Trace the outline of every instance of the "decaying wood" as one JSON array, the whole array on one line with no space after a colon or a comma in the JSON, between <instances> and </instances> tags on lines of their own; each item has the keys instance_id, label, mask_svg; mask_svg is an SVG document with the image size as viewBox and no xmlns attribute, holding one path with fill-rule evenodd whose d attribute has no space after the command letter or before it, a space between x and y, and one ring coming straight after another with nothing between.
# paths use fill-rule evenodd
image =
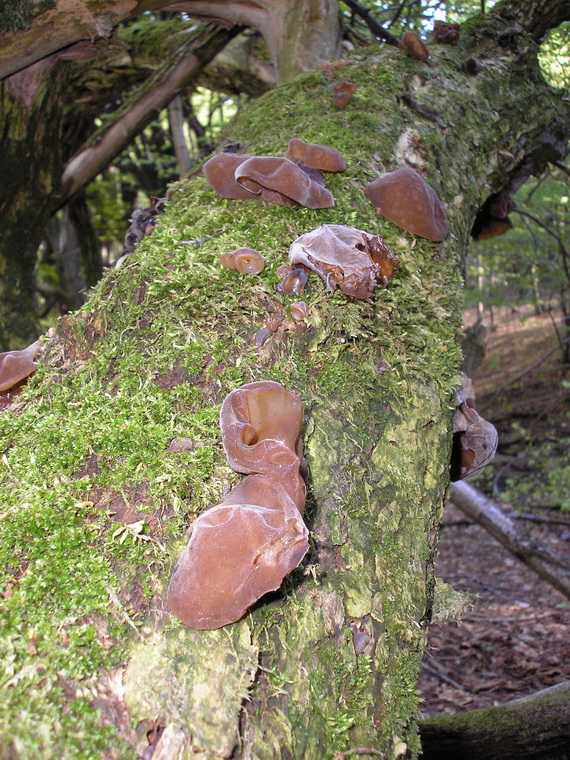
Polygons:
<instances>
[{"instance_id":1,"label":"decaying wood","mask_svg":"<svg viewBox=\"0 0 570 760\"><path fill-rule=\"evenodd\" d=\"M570 566L545 549L533 538L528 536L521 526L517 524L501 510L470 484L464 481L451 483L451 498L454 504L483 527L507 549L568 598L570 598Z\"/></svg>"},{"instance_id":2,"label":"decaying wood","mask_svg":"<svg viewBox=\"0 0 570 760\"><path fill-rule=\"evenodd\" d=\"M570 695L567 691L560 694L544 697L535 697L523 702L435 717L424 721L419 726L424 760L524 760L567 760L570 740L570 724L567 719L570 706Z\"/></svg>"}]
</instances>

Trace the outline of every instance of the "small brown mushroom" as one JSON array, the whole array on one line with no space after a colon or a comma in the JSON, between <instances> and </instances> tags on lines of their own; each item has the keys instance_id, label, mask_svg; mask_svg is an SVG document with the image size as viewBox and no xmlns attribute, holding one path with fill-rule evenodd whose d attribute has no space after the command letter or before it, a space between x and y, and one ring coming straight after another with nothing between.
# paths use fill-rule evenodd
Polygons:
<instances>
[{"instance_id":1,"label":"small brown mushroom","mask_svg":"<svg viewBox=\"0 0 570 760\"><path fill-rule=\"evenodd\" d=\"M209 185L221 196L225 198L237 200L250 200L255 199L256 195L243 186L236 182L234 176L236 168L252 156L229 153L219 153L204 163L202 171Z\"/></svg>"},{"instance_id":2,"label":"small brown mushroom","mask_svg":"<svg viewBox=\"0 0 570 760\"><path fill-rule=\"evenodd\" d=\"M376 286L386 287L391 277L399 268L399 263L384 243L380 236L371 236L361 230L341 225L323 225L314 231L304 234L292 243L289 253L289 258L292 265L303 265L316 272L324 280L332 292L338 286L345 294L355 298L362 299L370 297Z\"/></svg>"},{"instance_id":3,"label":"small brown mushroom","mask_svg":"<svg viewBox=\"0 0 570 760\"><path fill-rule=\"evenodd\" d=\"M504 234L514 227L508 215L517 206L507 191L503 191L489 197L477 214L471 232L473 239L479 241L493 238Z\"/></svg>"},{"instance_id":4,"label":"small brown mushroom","mask_svg":"<svg viewBox=\"0 0 570 760\"><path fill-rule=\"evenodd\" d=\"M237 182L251 192L261 196L265 199L278 205L304 206L311 209L334 207L334 200L332 194L323 186L314 181L295 163L284 157L264 156L257 156L250 158L238 166L235 172L235 178Z\"/></svg>"},{"instance_id":5,"label":"small brown mushroom","mask_svg":"<svg viewBox=\"0 0 570 760\"><path fill-rule=\"evenodd\" d=\"M340 172L346 170L346 163L340 151L331 147L318 144L309 143L296 139L290 139L285 157L293 161L298 161L320 170L330 172Z\"/></svg>"},{"instance_id":6,"label":"small brown mushroom","mask_svg":"<svg viewBox=\"0 0 570 760\"><path fill-rule=\"evenodd\" d=\"M441 20L434 20L434 39L441 43L451 44L455 45L458 41L460 33L460 28L459 24L446 22Z\"/></svg>"},{"instance_id":7,"label":"small brown mushroom","mask_svg":"<svg viewBox=\"0 0 570 760\"><path fill-rule=\"evenodd\" d=\"M410 31L403 33L401 40L398 45L398 49L407 51L411 56L420 61L424 62L428 60L429 56L429 50L417 33Z\"/></svg>"},{"instance_id":8,"label":"small brown mushroom","mask_svg":"<svg viewBox=\"0 0 570 760\"><path fill-rule=\"evenodd\" d=\"M357 85L344 81L340 81L335 84L333 91L333 100L336 107L342 109L346 107L352 98L357 89Z\"/></svg>"},{"instance_id":9,"label":"small brown mushroom","mask_svg":"<svg viewBox=\"0 0 570 760\"><path fill-rule=\"evenodd\" d=\"M365 192L380 214L403 229L438 243L445 238L450 228L445 211L436 193L415 170L405 167L381 176L365 187Z\"/></svg>"},{"instance_id":10,"label":"small brown mushroom","mask_svg":"<svg viewBox=\"0 0 570 760\"><path fill-rule=\"evenodd\" d=\"M290 309L291 315L294 320L298 322L304 321L308 317L309 311L307 305L304 301L298 301L290 304Z\"/></svg>"},{"instance_id":11,"label":"small brown mushroom","mask_svg":"<svg viewBox=\"0 0 570 760\"><path fill-rule=\"evenodd\" d=\"M480 472L495 456L498 443L498 434L496 428L489 422L481 417L475 408L475 396L471 379L463 374L461 383L457 392L457 399L458 403L453 422L453 442L450 475L452 482Z\"/></svg>"},{"instance_id":12,"label":"small brown mushroom","mask_svg":"<svg viewBox=\"0 0 570 760\"><path fill-rule=\"evenodd\" d=\"M284 276L281 282L277 284L277 291L286 295L294 294L299 295L303 294L308 280L307 274L305 270L299 267L297 267Z\"/></svg>"},{"instance_id":13,"label":"small brown mushroom","mask_svg":"<svg viewBox=\"0 0 570 760\"><path fill-rule=\"evenodd\" d=\"M220 264L226 268L235 270L241 273L258 274L265 268L265 262L262 255L256 250L248 247L241 247L231 252L224 254L220 257Z\"/></svg>"}]
</instances>

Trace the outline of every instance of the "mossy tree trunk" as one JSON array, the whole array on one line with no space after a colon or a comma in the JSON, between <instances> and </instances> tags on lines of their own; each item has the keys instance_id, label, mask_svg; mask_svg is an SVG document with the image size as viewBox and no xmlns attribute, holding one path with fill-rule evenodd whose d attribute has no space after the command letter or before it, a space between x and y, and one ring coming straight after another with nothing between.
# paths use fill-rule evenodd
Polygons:
<instances>
[{"instance_id":1,"label":"mossy tree trunk","mask_svg":"<svg viewBox=\"0 0 570 760\"><path fill-rule=\"evenodd\" d=\"M567 692L557 695L543 696L523 702L435 717L423 722L420 727L424 760L454 760L459 757L466 760L566 760L570 743L570 727L568 723L568 713L570 706L570 697Z\"/></svg>"},{"instance_id":2,"label":"mossy tree trunk","mask_svg":"<svg viewBox=\"0 0 570 760\"><path fill-rule=\"evenodd\" d=\"M352 748L372 748L391 758L417 755L418 674L434 597L433 558L448 478L454 393L458 380L462 261L475 213L487 196L558 154L570 126L568 108L541 79L531 37L510 33L507 47L498 45L493 19L455 47L432 46L429 62L422 64L391 48L356 54L336 75L358 87L346 110L333 107L333 82L316 69L259 98L233 125L231 135L250 153L283 154L291 137L333 145L343 152L349 169L328 179L337 207L320 211L220 200L200 177L180 184L157 228L122 267L105 277L81 312L62 320L24 402L2 417L4 605L2 641L9 674L2 689L2 745L19 758L139 756L158 733L166 757L322 760ZM222 630L201 633L181 626L164 607L164 590L192 519L240 479L225 462L216 418L224 395L245 382L273 379L300 393L307 409L303 443L309 466L307 518L313 541L305 565L286 580L280 593L256 606L243 620ZM382 236L402 264L389 287L366 301L353 301L313 277L304 298L311 310L305 326L295 327L288 314L292 298L275 293L276 273L293 238L324 223L348 224ZM443 200L452 226L449 237L438 245L405 233L377 215L362 193L365 182L405 163L418 167ZM220 269L219 255L246 244L260 250L268 265L258 278ZM280 330L259 349L254 336L271 319L279 320ZM176 454L168 445L176 435L192 439L193 447ZM480 59L477 75L463 71L465 58Z\"/></svg>"}]
</instances>

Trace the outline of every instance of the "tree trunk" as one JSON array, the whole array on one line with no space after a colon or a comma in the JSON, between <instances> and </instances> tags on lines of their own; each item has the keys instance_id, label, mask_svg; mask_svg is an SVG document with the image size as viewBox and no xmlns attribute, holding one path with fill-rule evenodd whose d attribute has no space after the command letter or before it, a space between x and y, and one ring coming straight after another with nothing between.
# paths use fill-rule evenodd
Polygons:
<instances>
[{"instance_id":1,"label":"tree trunk","mask_svg":"<svg viewBox=\"0 0 570 760\"><path fill-rule=\"evenodd\" d=\"M248 153L282 155L291 137L335 146L345 155L348 171L327 178L337 206L319 211L220 199L199 176L181 184L152 235L97 287L82 311L61 321L25 402L1 417L3 536L0 552L5 570L3 637L8 672L1 688L5 715L1 745L7 756L39 760L74 753L81 757L151 755L175 758L235 758L332 760L333 754L365 746L392 758L417 756L417 681L434 592L433 557L448 478L453 406L460 360L461 262L475 214L487 196L558 153L570 128L568 109L541 80L529 39L510 34L507 48L488 41L496 22L490 16L487 30L478 29L454 48L432 45L429 63L421 63L392 48L361 53L333 75L357 86L345 110L333 106L333 83L318 69L275 89L245 109L229 133ZM309 469L306 519L313 535L310 552L302 567L287 578L280 592L262 600L240 622L216 631L195 631L180 625L164 607L164 590L193 518L241 479L228 466L220 444L218 409L227 392L260 378L276 380L301 394L306 412L303 440ZM382 236L402 265L387 289L362 302L330 290L314 275L304 296L310 311L304 326L290 320L291 297L275 292L275 271L294 238L325 223L348 224ZM362 191L368 180L406 163L417 166L445 203L451 234L439 245L407 233L378 216ZM245 245L259 249L268 263L260 277L240 275L219 267L219 255ZM463 72L462 60L485 55L477 76ZM497 145L518 161L497 167ZM279 329L263 344L258 333L269 321ZM175 436L192 440L181 453L169 449Z\"/></svg>"},{"instance_id":2,"label":"tree trunk","mask_svg":"<svg viewBox=\"0 0 570 760\"><path fill-rule=\"evenodd\" d=\"M570 740L570 726L568 720L568 712L570 708L570 694L565 693L558 696L543 697L524 702L436 717L422 722L420 728L422 747L422 760L521 760L567 760L569 756Z\"/></svg>"}]
</instances>

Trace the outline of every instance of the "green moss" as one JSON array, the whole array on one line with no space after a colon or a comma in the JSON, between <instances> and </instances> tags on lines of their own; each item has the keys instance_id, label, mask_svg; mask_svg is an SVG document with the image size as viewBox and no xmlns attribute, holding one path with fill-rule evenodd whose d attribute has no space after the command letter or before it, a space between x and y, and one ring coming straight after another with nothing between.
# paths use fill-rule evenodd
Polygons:
<instances>
[{"instance_id":1,"label":"green moss","mask_svg":"<svg viewBox=\"0 0 570 760\"><path fill-rule=\"evenodd\" d=\"M461 298L460 251L470 210L480 201L476 175L459 155L471 149L452 131L421 120L396 98L416 81L417 64L395 51L359 57L342 69L342 77L357 84L356 95L344 111L332 107L332 82L315 70L259 99L232 124L231 133L249 151L279 154L291 137L336 145L346 156L348 172L328 179L337 206L321 211L221 200L198 177L178 185L156 229L120 269L109 272L81 312L62 320L42 367L25 393L24 402L0 418L0 437L5 468L2 475L5 584L11 584L5 635L17 649L17 672L35 672L35 695L50 716L86 709L85 735L76 746L96 747L89 697L77 690L100 681L101 673L127 660L127 700L133 723L156 714L201 737L198 748L210 752L234 751L243 696L250 688L243 751L260 758L280 757L284 746L294 758L321 759L350 746L376 746L386 753L402 741L416 754L417 678L424 640L419 624L430 605L432 548L425 533L434 528L443 503L450 442L448 433L458 372ZM281 596L263 604L238 625L216 633L189 632L164 615L162 600L170 569L183 544L189 523L238 478L226 465L217 416L224 396L236 386L258 379L275 379L300 392L306 407L304 446L310 469L307 517L313 541L307 567L288 578ZM382 235L402 264L389 286L362 303L334 294L314 275L304 296L310 312L306 325L286 332L287 308L293 299L275 292L275 271L295 237L323 223L342 223ZM414 237L380 218L363 196L362 185L385 169L395 168L397 138L412 124L430 158L429 177L447 203L453 235L440 246ZM240 276L219 266L220 253L250 244L262 253L268 264L260 276ZM53 757L72 741L72 729L63 729L54 747L34 753L30 748L42 739L43 723L37 718L27 727L29 747L21 757ZM355 655L348 619L367 620L375 643L371 655ZM450 63L444 75L465 88L463 122L474 118L470 90ZM257 350L255 333L277 314L282 329ZM10 716L26 708L24 684L9 691ZM190 437L196 446L180 455L168 451L171 438ZM425 66L426 90L441 88L439 68ZM66 679L59 692L39 671ZM444 111L432 91L414 93ZM29 654L28 629L38 638L37 655ZM456 170L440 175L447 151ZM233 695L222 718L216 716L228 693ZM110 743L128 753L116 730ZM379 91L390 112L378 108ZM181 242L206 238L203 245Z\"/></svg>"},{"instance_id":2,"label":"green moss","mask_svg":"<svg viewBox=\"0 0 570 760\"><path fill-rule=\"evenodd\" d=\"M32 3L31 0L11 0L11 2L4 4L0 12L0 34L11 32L18 32L29 28L32 24L35 18L55 6L55 0L42 0Z\"/></svg>"}]
</instances>

